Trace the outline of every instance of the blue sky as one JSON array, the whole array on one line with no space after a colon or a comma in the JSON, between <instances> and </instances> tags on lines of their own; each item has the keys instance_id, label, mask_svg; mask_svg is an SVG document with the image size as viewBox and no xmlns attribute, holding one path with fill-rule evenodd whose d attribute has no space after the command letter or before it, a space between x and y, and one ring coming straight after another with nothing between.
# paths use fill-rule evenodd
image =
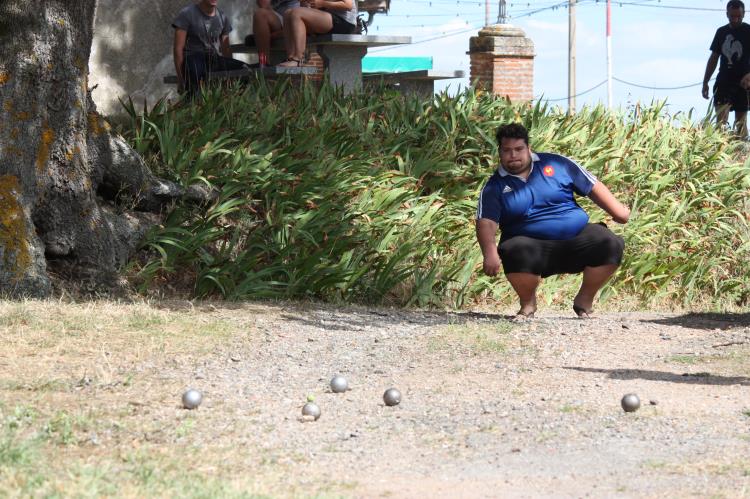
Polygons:
<instances>
[{"instance_id":1,"label":"blue sky","mask_svg":"<svg viewBox=\"0 0 750 499\"><path fill-rule=\"evenodd\" d=\"M704 117L709 103L702 98L700 85L710 51L708 47L717 28L726 23L725 0L625 0L612 3L612 32L613 76L630 84L613 81L614 107L629 107L638 102L647 104L656 99L666 99L670 113L693 111L695 117ZM485 1L453 0L392 0L389 15L377 14L370 30L371 34L388 34L411 35L414 44L396 48L372 49L368 55L397 56L432 55L434 69L447 70L462 69L469 75L468 41L485 23ZM568 13L567 1L555 0L524 1L506 0L510 24L522 28L534 42L537 54L534 65L534 96L543 96L562 106L567 107ZM583 93L606 80L606 0L577 0L577 93ZM606 84L577 97L577 106L607 102L607 88ZM439 87L469 84L467 80L446 80ZM496 21L499 1L492 0L491 20ZM682 89L646 89L634 85L649 87L690 87Z\"/></svg>"}]
</instances>

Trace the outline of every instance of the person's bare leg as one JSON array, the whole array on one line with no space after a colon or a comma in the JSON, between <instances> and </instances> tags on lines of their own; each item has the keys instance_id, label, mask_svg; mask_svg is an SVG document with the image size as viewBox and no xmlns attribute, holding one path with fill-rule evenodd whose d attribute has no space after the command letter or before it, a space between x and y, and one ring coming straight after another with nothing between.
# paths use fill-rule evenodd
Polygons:
<instances>
[{"instance_id":1,"label":"person's bare leg","mask_svg":"<svg viewBox=\"0 0 750 499\"><path fill-rule=\"evenodd\" d=\"M253 32L259 56L264 53L268 59L270 57L271 45L271 41L273 37L273 33L282 30L281 22L272 9L265 9L259 8L254 12L253 23Z\"/></svg>"},{"instance_id":2,"label":"person's bare leg","mask_svg":"<svg viewBox=\"0 0 750 499\"><path fill-rule=\"evenodd\" d=\"M519 297L520 307L517 316L529 317L533 315L537 309L536 290L541 282L541 276L529 273L507 273L506 277Z\"/></svg>"},{"instance_id":3,"label":"person's bare leg","mask_svg":"<svg viewBox=\"0 0 750 499\"><path fill-rule=\"evenodd\" d=\"M299 7L287 11L284 15L284 31L288 58L299 61L303 60L306 46L306 38L308 33L312 34L327 33L333 28L333 21L330 13L325 12L311 8Z\"/></svg>"},{"instance_id":4,"label":"person's bare leg","mask_svg":"<svg viewBox=\"0 0 750 499\"><path fill-rule=\"evenodd\" d=\"M618 265L612 264L593 267L584 267L582 283L580 289L573 302L573 306L574 310L579 317L586 318L592 313L593 303L597 293L617 269Z\"/></svg>"},{"instance_id":5,"label":"person's bare leg","mask_svg":"<svg viewBox=\"0 0 750 499\"><path fill-rule=\"evenodd\" d=\"M747 137L747 112L735 111L735 120L734 127L735 133L741 140L745 140Z\"/></svg>"},{"instance_id":6,"label":"person's bare leg","mask_svg":"<svg viewBox=\"0 0 750 499\"><path fill-rule=\"evenodd\" d=\"M715 107L716 114L717 120L717 125L722 128L724 128L727 126L729 113L730 109L730 104L723 104Z\"/></svg>"}]
</instances>

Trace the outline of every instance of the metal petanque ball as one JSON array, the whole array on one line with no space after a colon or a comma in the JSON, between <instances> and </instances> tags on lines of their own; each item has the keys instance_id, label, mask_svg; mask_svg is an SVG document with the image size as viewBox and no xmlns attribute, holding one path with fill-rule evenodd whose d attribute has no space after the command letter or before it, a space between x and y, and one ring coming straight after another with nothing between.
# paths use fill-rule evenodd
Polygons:
<instances>
[{"instance_id":1,"label":"metal petanque ball","mask_svg":"<svg viewBox=\"0 0 750 499\"><path fill-rule=\"evenodd\" d=\"M399 390L395 388L389 388L384 392L383 399L387 406L394 406L399 404L401 400L401 394Z\"/></svg>"},{"instance_id":2,"label":"metal petanque ball","mask_svg":"<svg viewBox=\"0 0 750 499\"><path fill-rule=\"evenodd\" d=\"M348 382L343 376L337 375L330 380L330 385L332 392L337 393L342 393L348 390Z\"/></svg>"},{"instance_id":3,"label":"metal petanque ball","mask_svg":"<svg viewBox=\"0 0 750 499\"><path fill-rule=\"evenodd\" d=\"M314 420L318 420L321 414L321 411L317 404L309 402L303 406L302 411L302 416L311 416Z\"/></svg>"},{"instance_id":4,"label":"metal petanque ball","mask_svg":"<svg viewBox=\"0 0 750 499\"><path fill-rule=\"evenodd\" d=\"M182 397L182 401L183 405L186 409L192 409L196 408L201 404L202 400L202 394L197 390L193 389L189 389L183 393Z\"/></svg>"},{"instance_id":5,"label":"metal petanque ball","mask_svg":"<svg viewBox=\"0 0 750 499\"><path fill-rule=\"evenodd\" d=\"M638 396L634 393L630 393L623 396L621 402L621 406L625 412L633 412L640 408L640 400Z\"/></svg>"}]
</instances>

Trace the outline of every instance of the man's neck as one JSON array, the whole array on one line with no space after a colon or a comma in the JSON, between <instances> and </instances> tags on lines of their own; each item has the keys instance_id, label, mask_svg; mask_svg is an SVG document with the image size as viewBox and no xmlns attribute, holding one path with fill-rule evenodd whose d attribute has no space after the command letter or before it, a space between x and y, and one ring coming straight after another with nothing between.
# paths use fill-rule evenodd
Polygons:
<instances>
[{"instance_id":1,"label":"man's neck","mask_svg":"<svg viewBox=\"0 0 750 499\"><path fill-rule=\"evenodd\" d=\"M516 173L514 172L509 171L508 169L503 166L503 170L508 174L522 179L527 180L530 174L532 169L532 166L533 160L529 165L524 171Z\"/></svg>"},{"instance_id":2,"label":"man's neck","mask_svg":"<svg viewBox=\"0 0 750 499\"><path fill-rule=\"evenodd\" d=\"M203 2L198 2L198 6L203 13L208 16L214 16L216 13L216 7L211 5L208 5Z\"/></svg>"}]
</instances>

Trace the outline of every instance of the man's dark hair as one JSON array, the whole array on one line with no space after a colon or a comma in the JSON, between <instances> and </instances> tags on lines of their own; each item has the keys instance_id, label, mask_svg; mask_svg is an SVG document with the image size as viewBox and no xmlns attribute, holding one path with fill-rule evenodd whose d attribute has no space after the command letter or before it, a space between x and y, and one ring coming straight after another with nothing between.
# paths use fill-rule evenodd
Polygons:
<instances>
[{"instance_id":1,"label":"man's dark hair","mask_svg":"<svg viewBox=\"0 0 750 499\"><path fill-rule=\"evenodd\" d=\"M726 10L734 9L740 9L745 10L745 6L743 2L740 0L730 0L727 4Z\"/></svg>"},{"instance_id":2,"label":"man's dark hair","mask_svg":"<svg viewBox=\"0 0 750 499\"><path fill-rule=\"evenodd\" d=\"M509 123L511 124L501 125L496 131L496 139L499 148L504 138L517 139L523 139L527 146L529 143L529 137L528 130L522 125L518 123Z\"/></svg>"}]
</instances>

